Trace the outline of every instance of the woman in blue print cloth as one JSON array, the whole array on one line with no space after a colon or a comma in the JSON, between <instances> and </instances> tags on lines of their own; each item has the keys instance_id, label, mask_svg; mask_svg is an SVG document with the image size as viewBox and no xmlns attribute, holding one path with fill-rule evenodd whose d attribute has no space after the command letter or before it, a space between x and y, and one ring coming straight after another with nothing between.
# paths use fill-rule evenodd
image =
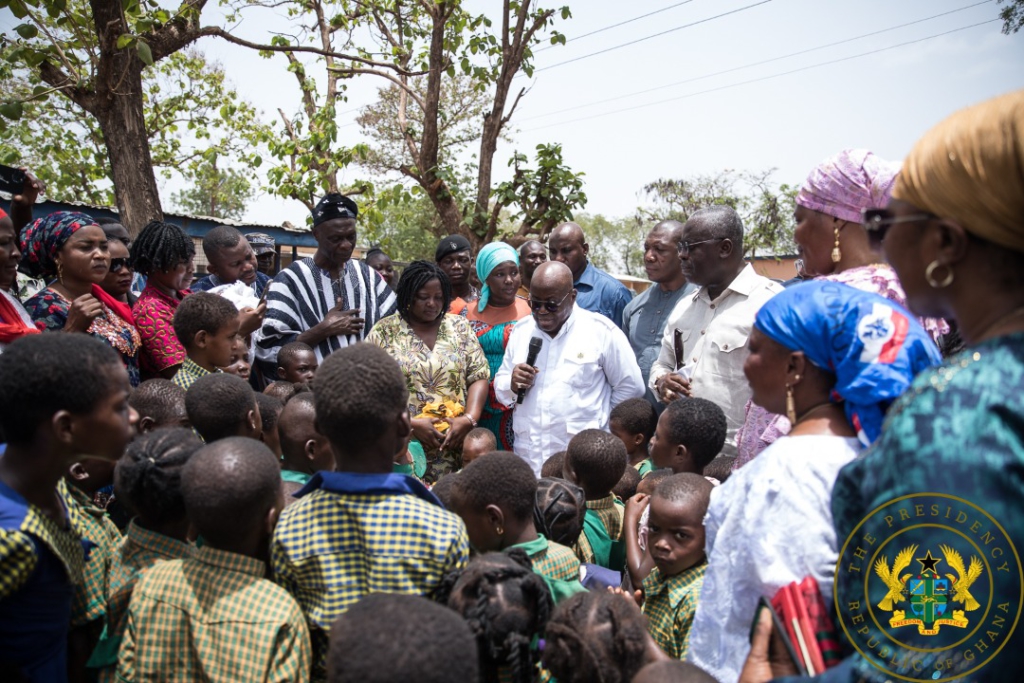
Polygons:
<instances>
[{"instance_id":1,"label":"woman in blue print cloth","mask_svg":"<svg viewBox=\"0 0 1024 683\"><path fill-rule=\"evenodd\" d=\"M931 518L931 505L919 509L931 525L906 530L893 543L868 550L887 565L901 548L914 546L913 561L900 571L915 578L945 577L955 619L968 622L966 627L945 626L937 633L922 633L916 627L888 628L888 619L867 619L846 631L845 660L815 679L822 681L945 680L1018 681L1024 668L1024 628L1019 624L1022 602L1020 552L1024 550L1024 127L1024 89L958 112L924 135L907 158L887 209L865 213L865 227L883 250L906 290L908 305L916 315L956 320L967 347L963 352L922 373L888 412L881 436L871 449L840 472L831 496L836 539L883 539L892 534L875 509L889 509L898 498L929 493L955 503L945 524L955 525L960 512L970 521L960 525L967 551L958 557L947 552L958 537ZM836 619L850 623L849 606L858 597L882 615L887 605L914 616L909 589L900 608L871 587L876 568L867 576L844 570L842 554L836 576ZM769 655L771 620L761 615L740 681L752 683L794 673ZM969 557L981 553L981 571L961 572ZM964 595L972 578L974 597Z\"/></svg>"}]
</instances>

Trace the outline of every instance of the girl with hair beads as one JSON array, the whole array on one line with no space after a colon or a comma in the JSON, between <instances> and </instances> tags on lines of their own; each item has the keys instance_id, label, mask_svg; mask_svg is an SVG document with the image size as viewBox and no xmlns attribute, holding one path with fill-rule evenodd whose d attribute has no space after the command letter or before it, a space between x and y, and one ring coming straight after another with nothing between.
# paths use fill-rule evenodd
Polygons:
<instances>
[{"instance_id":1,"label":"girl with hair beads","mask_svg":"<svg viewBox=\"0 0 1024 683\"><path fill-rule=\"evenodd\" d=\"M552 610L551 597L542 578L531 570L529 558L522 549L512 549L503 553L490 553L474 558L456 580L446 604L466 619L477 640L480 658L481 680L485 683L533 683L539 680L538 664L540 655L536 642L543 633Z\"/></svg>"},{"instance_id":2,"label":"girl with hair beads","mask_svg":"<svg viewBox=\"0 0 1024 683\"><path fill-rule=\"evenodd\" d=\"M181 470L190 457L203 445L192 430L180 427L155 430L142 436L131 444L116 466L114 476L115 496L136 515L129 524L124 541L114 558L109 577L106 627L88 665L99 670L98 679L102 682L115 680L118 652L125 628L125 617L135 584L141 573L159 561L191 557L195 549L187 539L189 523L186 517L181 485Z\"/></svg>"}]
</instances>

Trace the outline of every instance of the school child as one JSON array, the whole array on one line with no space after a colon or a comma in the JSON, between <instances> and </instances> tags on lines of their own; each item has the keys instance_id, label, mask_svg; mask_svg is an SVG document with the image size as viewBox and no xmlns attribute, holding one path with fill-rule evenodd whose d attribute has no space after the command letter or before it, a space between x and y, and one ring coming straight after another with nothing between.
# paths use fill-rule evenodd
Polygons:
<instances>
[{"instance_id":1,"label":"school child","mask_svg":"<svg viewBox=\"0 0 1024 683\"><path fill-rule=\"evenodd\" d=\"M462 449L462 458L463 468L483 455L490 452L497 450L497 440L493 432L485 428L477 427L468 432L464 438Z\"/></svg>"},{"instance_id":2,"label":"school child","mask_svg":"<svg viewBox=\"0 0 1024 683\"><path fill-rule=\"evenodd\" d=\"M457 579L447 601L448 606L463 616L476 636L480 661L481 679L484 683L531 683L537 680L540 655L536 642L543 634L553 607L552 598L541 576L530 569L530 559L523 550L517 548L501 553L488 553L475 557Z\"/></svg>"},{"instance_id":3,"label":"school child","mask_svg":"<svg viewBox=\"0 0 1024 683\"><path fill-rule=\"evenodd\" d=\"M183 298L174 313L173 321L174 331L185 350L186 357L171 380L185 391L200 377L217 372L219 367L229 366L232 348L236 341L240 322L238 312L234 305L226 299L206 292L200 292Z\"/></svg>"},{"instance_id":4,"label":"school child","mask_svg":"<svg viewBox=\"0 0 1024 683\"><path fill-rule=\"evenodd\" d=\"M117 462L114 474L115 497L135 515L128 525L124 540L115 552L109 575L106 608L106 624L100 641L89 661L89 667L96 669L100 683L111 683L116 680L117 657L125 627L127 610L136 581L141 573L159 561L191 557L195 547L186 539L189 527L181 486L181 468L203 444L191 429L177 427L156 430L141 436L130 444L124 456Z\"/></svg>"},{"instance_id":5,"label":"school child","mask_svg":"<svg viewBox=\"0 0 1024 683\"><path fill-rule=\"evenodd\" d=\"M186 392L186 410L191 425L206 443L233 436L243 436L259 440L262 433L262 422L254 392L244 380L229 374L220 373L206 375L196 380Z\"/></svg>"},{"instance_id":6,"label":"school child","mask_svg":"<svg viewBox=\"0 0 1024 683\"><path fill-rule=\"evenodd\" d=\"M613 488L612 492L618 500L623 501L627 500L636 494L639 484L642 480L641 476L637 468L633 467L626 467L622 476Z\"/></svg>"},{"instance_id":7,"label":"school child","mask_svg":"<svg viewBox=\"0 0 1024 683\"><path fill-rule=\"evenodd\" d=\"M268 543L283 505L278 460L259 440L231 436L200 448L182 468L181 483L187 517L205 542L191 557L158 563L143 573L133 589L117 666L118 681L164 680L170 675L179 680L240 681L308 681L311 655L307 628L301 609L286 591L265 578Z\"/></svg>"},{"instance_id":8,"label":"school child","mask_svg":"<svg viewBox=\"0 0 1024 683\"><path fill-rule=\"evenodd\" d=\"M277 374L278 380L294 383L310 383L313 379L318 368L318 362L314 350L309 345L302 342L291 342L281 347L277 359Z\"/></svg>"},{"instance_id":9,"label":"school child","mask_svg":"<svg viewBox=\"0 0 1024 683\"><path fill-rule=\"evenodd\" d=\"M292 495L306 485L315 473L322 470L333 471L335 467L335 458L329 442L316 428L316 414L313 394L308 392L295 396L283 409L278 424L282 453L281 474L283 488L287 507L298 500Z\"/></svg>"},{"instance_id":10,"label":"school child","mask_svg":"<svg viewBox=\"0 0 1024 683\"><path fill-rule=\"evenodd\" d=\"M279 459L282 455L282 449L279 430L280 419L284 406L280 401L270 396L256 392L255 397L259 411L261 426L261 440Z\"/></svg>"},{"instance_id":11,"label":"school child","mask_svg":"<svg viewBox=\"0 0 1024 683\"><path fill-rule=\"evenodd\" d=\"M451 609L419 596L384 593L375 593L363 597L338 618L332 626L328 656L328 683L393 683L399 681L414 681L418 683L463 683L479 681L479 665L475 638L467 622Z\"/></svg>"},{"instance_id":12,"label":"school child","mask_svg":"<svg viewBox=\"0 0 1024 683\"><path fill-rule=\"evenodd\" d=\"M658 421L654 437L651 441L650 453L654 468L670 468L676 474L688 472L701 474L706 466L718 455L724 445L726 434L726 418L721 408L712 402L698 398L673 401L664 411Z\"/></svg>"},{"instance_id":13,"label":"school child","mask_svg":"<svg viewBox=\"0 0 1024 683\"><path fill-rule=\"evenodd\" d=\"M588 592L570 598L557 606L546 628L543 664L560 683L590 683L597 680L606 683L628 683L648 663L669 660L648 633L646 620L638 607L631 601L609 592Z\"/></svg>"},{"instance_id":14,"label":"school child","mask_svg":"<svg viewBox=\"0 0 1024 683\"><path fill-rule=\"evenodd\" d=\"M703 519L709 504L712 484L699 474L686 473L673 475L658 485L650 500L650 513L648 525L648 548L655 567L642 582L642 588L634 594L648 620L649 631L654 639L667 654L676 659L685 659L688 649L689 636L707 565Z\"/></svg>"},{"instance_id":15,"label":"school child","mask_svg":"<svg viewBox=\"0 0 1024 683\"><path fill-rule=\"evenodd\" d=\"M576 545L582 532L586 508L586 501L584 491L575 484L559 477L543 477L538 482L535 500L534 515L535 525L539 532L550 540L571 548Z\"/></svg>"},{"instance_id":16,"label":"school child","mask_svg":"<svg viewBox=\"0 0 1024 683\"><path fill-rule=\"evenodd\" d=\"M536 531L533 515L537 486L537 481L530 466L521 458L513 453L497 451L471 463L458 473L452 496L452 508L465 522L471 545L478 552L502 551L513 548L522 549L529 556L534 571L542 576L556 603L575 593L585 590L580 583L580 562L571 549L548 539Z\"/></svg>"},{"instance_id":17,"label":"school child","mask_svg":"<svg viewBox=\"0 0 1024 683\"><path fill-rule=\"evenodd\" d=\"M185 391L170 380L159 378L155 378L143 382L133 390L129 398L129 404L139 415L137 428L140 435L156 429L166 427L185 427L189 426L185 405Z\"/></svg>"},{"instance_id":18,"label":"school child","mask_svg":"<svg viewBox=\"0 0 1024 683\"><path fill-rule=\"evenodd\" d=\"M241 334L237 335L232 343L229 359L227 364L223 366L218 366L218 370L230 374L237 376L248 382L251 378L252 365L249 360L249 350L246 345L245 338Z\"/></svg>"},{"instance_id":19,"label":"school child","mask_svg":"<svg viewBox=\"0 0 1024 683\"><path fill-rule=\"evenodd\" d=\"M68 675L68 637L75 584L82 584L85 553L81 537L69 527L67 510L58 493L58 483L83 452L108 460L118 459L132 436L137 415L126 403L131 389L124 364L111 346L86 334L54 334L27 335L6 346L0 357L0 422L7 446L0 463L0 660L4 677L38 682L63 681Z\"/></svg>"},{"instance_id":20,"label":"school child","mask_svg":"<svg viewBox=\"0 0 1024 683\"><path fill-rule=\"evenodd\" d=\"M398 364L382 349L366 344L356 344L332 353L318 369L314 392L317 428L329 440L336 459L336 472L318 472L300 492L300 501L286 508L274 536L271 559L275 580L297 598L308 620L313 641L315 679L324 678L328 633L332 624L346 609L367 593L388 591L432 597L448 572L463 567L469 555L468 537L461 519L444 509L438 500L415 478L392 473L394 457L412 432L407 408L408 388Z\"/></svg>"},{"instance_id":21,"label":"school child","mask_svg":"<svg viewBox=\"0 0 1024 683\"><path fill-rule=\"evenodd\" d=\"M592 563L617 572L621 571L625 562L625 547L622 542L623 518L623 504L614 497L612 489L621 478L627 466L627 458L625 446L619 439L605 432L593 428L581 432L571 439L567 449L563 472L564 478L577 484L584 490L587 502L587 511L584 521L584 531L575 550L581 562Z\"/></svg>"},{"instance_id":22,"label":"school child","mask_svg":"<svg viewBox=\"0 0 1024 683\"><path fill-rule=\"evenodd\" d=\"M654 467L649 455L649 443L655 432L658 421L658 415L651 403L644 398L633 398L622 402L612 409L609 420L609 431L623 442L626 447L630 465L637 470L641 478L645 477Z\"/></svg>"}]
</instances>

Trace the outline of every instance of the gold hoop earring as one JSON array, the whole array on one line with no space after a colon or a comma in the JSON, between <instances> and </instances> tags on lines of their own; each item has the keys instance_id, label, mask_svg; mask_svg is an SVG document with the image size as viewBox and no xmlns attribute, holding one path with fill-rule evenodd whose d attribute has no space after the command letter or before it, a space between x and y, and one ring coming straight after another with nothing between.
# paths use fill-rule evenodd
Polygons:
<instances>
[{"instance_id":1,"label":"gold hoop earring","mask_svg":"<svg viewBox=\"0 0 1024 683\"><path fill-rule=\"evenodd\" d=\"M58 280L62 286L63 284L63 268L62 264L59 260L56 261L57 273Z\"/></svg>"},{"instance_id":2,"label":"gold hoop earring","mask_svg":"<svg viewBox=\"0 0 1024 683\"><path fill-rule=\"evenodd\" d=\"M834 230L834 247L831 253L831 259L833 263L838 263L841 259L841 254L839 238L839 227L835 227Z\"/></svg>"},{"instance_id":3,"label":"gold hoop earring","mask_svg":"<svg viewBox=\"0 0 1024 683\"><path fill-rule=\"evenodd\" d=\"M940 289L950 286L954 280L954 272L950 266L945 266L936 259L927 266L925 273L925 279L932 288ZM946 267L948 270L946 277L941 280L936 280L935 275L935 271L941 267Z\"/></svg>"}]
</instances>

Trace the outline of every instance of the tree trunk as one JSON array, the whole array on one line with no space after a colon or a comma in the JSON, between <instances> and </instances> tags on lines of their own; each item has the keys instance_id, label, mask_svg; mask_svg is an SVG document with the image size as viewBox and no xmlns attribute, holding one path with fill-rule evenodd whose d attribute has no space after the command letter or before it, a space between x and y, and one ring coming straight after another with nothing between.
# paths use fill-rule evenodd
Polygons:
<instances>
[{"instance_id":1,"label":"tree trunk","mask_svg":"<svg viewBox=\"0 0 1024 683\"><path fill-rule=\"evenodd\" d=\"M117 49L118 35L127 31L119 0L89 0L100 44L100 54L91 106L85 108L99 120L111 166L116 199L122 223L134 238L149 221L163 219L158 188L153 170L143 108L141 74L143 65L135 48Z\"/></svg>"}]
</instances>

